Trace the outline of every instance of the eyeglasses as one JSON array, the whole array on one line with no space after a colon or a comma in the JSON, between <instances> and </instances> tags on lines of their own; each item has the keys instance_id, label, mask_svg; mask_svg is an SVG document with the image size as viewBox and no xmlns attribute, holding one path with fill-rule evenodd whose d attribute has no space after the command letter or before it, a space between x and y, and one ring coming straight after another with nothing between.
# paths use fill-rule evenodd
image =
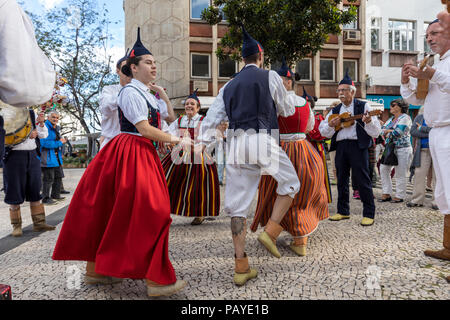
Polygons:
<instances>
[{"instance_id":1,"label":"eyeglasses","mask_svg":"<svg viewBox=\"0 0 450 320\"><path fill-rule=\"evenodd\" d=\"M337 89L336 92L337 93L349 91L352 89L348 88L345 88L343 89Z\"/></svg>"}]
</instances>

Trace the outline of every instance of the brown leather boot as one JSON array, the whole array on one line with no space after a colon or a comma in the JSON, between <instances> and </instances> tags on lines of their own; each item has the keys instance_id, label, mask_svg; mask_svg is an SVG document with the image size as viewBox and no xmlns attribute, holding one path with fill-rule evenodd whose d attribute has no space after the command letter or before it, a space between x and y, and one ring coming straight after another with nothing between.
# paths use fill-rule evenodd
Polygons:
<instances>
[{"instance_id":1,"label":"brown leather boot","mask_svg":"<svg viewBox=\"0 0 450 320\"><path fill-rule=\"evenodd\" d=\"M18 209L14 209L10 208L10 216L11 224L13 227L13 232L10 234L15 237L19 237L23 235L22 228L21 229L22 224L21 213L20 207L16 208Z\"/></svg>"},{"instance_id":2,"label":"brown leather boot","mask_svg":"<svg viewBox=\"0 0 450 320\"><path fill-rule=\"evenodd\" d=\"M305 237L301 237L299 238L293 238L293 240L291 244L290 245L290 249L300 256L306 256L307 240L309 238Z\"/></svg>"},{"instance_id":3,"label":"brown leather boot","mask_svg":"<svg viewBox=\"0 0 450 320\"><path fill-rule=\"evenodd\" d=\"M123 279L106 276L99 274L95 272L95 262L87 262L86 266L85 283L90 285L103 284L107 284L105 285L119 283L123 281Z\"/></svg>"},{"instance_id":4,"label":"brown leather boot","mask_svg":"<svg viewBox=\"0 0 450 320\"><path fill-rule=\"evenodd\" d=\"M30 206L31 213L33 224L33 231L41 232L42 231L48 231L55 230L56 227L49 225L46 224L45 217L45 211L44 206L42 203L36 206Z\"/></svg>"},{"instance_id":5,"label":"brown leather boot","mask_svg":"<svg viewBox=\"0 0 450 320\"><path fill-rule=\"evenodd\" d=\"M268 251L273 255L278 258L282 257L281 256L276 246L276 240L281 232L283 231L283 227L274 221L270 219L269 220L264 230L258 237L258 241L263 244Z\"/></svg>"},{"instance_id":6,"label":"brown leather boot","mask_svg":"<svg viewBox=\"0 0 450 320\"><path fill-rule=\"evenodd\" d=\"M444 248L442 250L436 251L428 250L424 251L424 255L431 257L444 260L450 260L450 215L446 214L444 218L444 225L443 244Z\"/></svg>"},{"instance_id":7,"label":"brown leather boot","mask_svg":"<svg viewBox=\"0 0 450 320\"><path fill-rule=\"evenodd\" d=\"M256 277L257 277L257 271L256 269L252 269L249 267L248 258L246 253L244 253L244 258L236 258L235 256L235 266L234 283L239 286L240 286L244 285L247 281Z\"/></svg>"}]
</instances>

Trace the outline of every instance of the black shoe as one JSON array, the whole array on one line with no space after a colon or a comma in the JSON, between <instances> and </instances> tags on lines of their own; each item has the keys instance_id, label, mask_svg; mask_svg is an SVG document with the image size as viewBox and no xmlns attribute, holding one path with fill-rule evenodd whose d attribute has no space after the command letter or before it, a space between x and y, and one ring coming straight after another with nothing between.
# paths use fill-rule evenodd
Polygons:
<instances>
[{"instance_id":1,"label":"black shoe","mask_svg":"<svg viewBox=\"0 0 450 320\"><path fill-rule=\"evenodd\" d=\"M53 200L57 201L61 201L65 199L65 197L60 197L62 196L59 197L55 198L57 197L52 197Z\"/></svg>"},{"instance_id":2,"label":"black shoe","mask_svg":"<svg viewBox=\"0 0 450 320\"><path fill-rule=\"evenodd\" d=\"M407 202L406 205L408 207L423 207L423 204L419 204L411 202Z\"/></svg>"},{"instance_id":3,"label":"black shoe","mask_svg":"<svg viewBox=\"0 0 450 320\"><path fill-rule=\"evenodd\" d=\"M62 190L59 192L62 194L70 194L70 191Z\"/></svg>"},{"instance_id":4,"label":"black shoe","mask_svg":"<svg viewBox=\"0 0 450 320\"><path fill-rule=\"evenodd\" d=\"M389 202L393 199L390 197L384 199L382 198L381 198L376 201L381 202Z\"/></svg>"},{"instance_id":5,"label":"black shoe","mask_svg":"<svg viewBox=\"0 0 450 320\"><path fill-rule=\"evenodd\" d=\"M42 201L43 204L48 205L53 205L57 203L58 202L50 198L44 198Z\"/></svg>"}]
</instances>

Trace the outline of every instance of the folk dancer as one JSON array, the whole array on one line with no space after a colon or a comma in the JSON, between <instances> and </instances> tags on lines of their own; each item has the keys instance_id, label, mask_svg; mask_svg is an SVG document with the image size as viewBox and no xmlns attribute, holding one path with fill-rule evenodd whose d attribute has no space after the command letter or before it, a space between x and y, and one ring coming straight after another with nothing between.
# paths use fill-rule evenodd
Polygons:
<instances>
[{"instance_id":1,"label":"folk dancer","mask_svg":"<svg viewBox=\"0 0 450 320\"><path fill-rule=\"evenodd\" d=\"M319 125L324 119L323 115L319 112L315 112L314 117L315 121L314 128L307 133L307 139L316 149L321 157L324 168L324 184L326 188L327 192L327 197L328 203L332 203L332 196L330 179L326 156L326 142L327 138L322 136L319 130ZM307 100L312 110L315 108L315 103L318 99L314 96L310 96L303 86L303 98Z\"/></svg>"},{"instance_id":2,"label":"folk dancer","mask_svg":"<svg viewBox=\"0 0 450 320\"><path fill-rule=\"evenodd\" d=\"M401 89L402 96L407 102L411 104L424 106L424 118L428 126L433 127L429 134L429 146L432 158L434 170L436 176L435 197L435 201L440 211L444 216L444 220L443 249L438 251L426 250L425 255L436 258L450 261L450 167L447 162L450 157L450 110L450 40L444 34L443 29L436 19L428 27L426 33L426 39L432 51L440 56L439 60L431 66L426 66L424 70L420 70L418 67L411 63L405 64L402 70ZM416 92L417 85L415 80L410 77L418 79L429 79L428 93L425 99L417 99ZM450 277L446 278L450 281Z\"/></svg>"},{"instance_id":3,"label":"folk dancer","mask_svg":"<svg viewBox=\"0 0 450 320\"><path fill-rule=\"evenodd\" d=\"M206 159L194 159L195 155L192 153L183 158L174 149L174 152L167 154L162 163L168 185L171 207L171 213L176 215L188 217L195 217L191 224L196 225L202 224L206 216L218 216L220 212L220 192L217 168L215 163ZM185 100L185 115L181 116L169 126L168 132L173 135L180 137L187 136L196 141L201 124L204 117L198 113L202 107L196 91Z\"/></svg>"},{"instance_id":4,"label":"folk dancer","mask_svg":"<svg viewBox=\"0 0 450 320\"><path fill-rule=\"evenodd\" d=\"M295 114L289 117L278 117L280 132L281 147L287 154L295 168L301 186L289 210L280 223L284 230L288 231L293 238L290 248L299 256L306 256L307 239L316 229L320 221L329 218L327 195L324 183L324 171L322 159L316 149L306 139L306 133L313 129L315 121L314 114L307 101L303 98L296 95L294 91L295 76L283 60L283 65L278 72L288 93L288 97L291 105L295 106ZM265 226L270 218L269 214L272 210L276 197L277 182L270 175L264 175L260 181L257 207L251 229L254 233L257 229L258 225Z\"/></svg>"},{"instance_id":5,"label":"folk dancer","mask_svg":"<svg viewBox=\"0 0 450 320\"><path fill-rule=\"evenodd\" d=\"M56 78L56 74L50 61L45 55L39 47L35 38L34 26L29 18L15 0L0 0L0 100L7 104L16 107L27 107L41 104L49 100L53 93ZM0 114L0 162L3 158L4 148L4 138L5 134L3 117Z\"/></svg>"},{"instance_id":6,"label":"folk dancer","mask_svg":"<svg viewBox=\"0 0 450 320\"><path fill-rule=\"evenodd\" d=\"M33 231L47 231L54 230L55 227L46 224L44 205L41 203L42 197L40 193L41 185L41 167L38 155L36 140L38 138L42 139L48 137L48 130L44 123L44 116L42 112L36 119L34 111L30 109L30 115L34 129L26 140L8 150L4 160L4 167L3 174L5 190L5 203L10 204L10 218L13 229L12 236L19 237L23 235L22 226L21 210L20 205L26 201L30 202L30 208L33 225Z\"/></svg>"},{"instance_id":7,"label":"folk dancer","mask_svg":"<svg viewBox=\"0 0 450 320\"><path fill-rule=\"evenodd\" d=\"M101 127L100 146L100 150L111 140L115 137L120 134L120 125L118 113L118 96L121 89L131 81L131 78L122 73L121 69L126 63L128 53L129 49L127 49L125 56L118 60L116 64L116 73L119 77L119 84L110 85L103 88L99 98L100 111L102 116Z\"/></svg>"},{"instance_id":8,"label":"folk dancer","mask_svg":"<svg viewBox=\"0 0 450 320\"><path fill-rule=\"evenodd\" d=\"M337 91L339 98L342 103L335 107L327 116L325 120L320 124L319 129L322 136L332 139L330 151L336 150L336 161L338 194L337 213L329 218L333 221L338 221L350 218L349 195L349 178L351 169L354 182L358 187L360 198L363 203L363 218L361 222L361 226L369 226L374 223L375 213L375 206L373 194L372 185L369 174L369 156L368 149L373 142L373 138L378 137L381 131L381 127L377 116L370 116L366 113L372 110L369 104L355 98L356 88L352 80L349 76L347 72L344 78L340 82ZM348 112L352 115L365 114L362 118L355 121L352 126L336 131L336 126L340 125L341 121L339 116L329 122L331 114L337 115Z\"/></svg>"},{"instance_id":9,"label":"folk dancer","mask_svg":"<svg viewBox=\"0 0 450 320\"><path fill-rule=\"evenodd\" d=\"M194 144L189 138L180 138L163 132L159 129L163 113L167 115L167 110L162 110L163 104L157 104L154 96L148 90L148 84L156 79L156 63L154 57L143 45L140 40L140 29L138 29L138 38L121 72L134 79L123 88L119 96L118 105L122 133L107 144L88 166L73 196L53 254L54 260L76 260L87 261L85 281L89 284L115 283L121 280L116 278L146 279L148 296L171 295L186 286L186 281L177 280L168 252L169 228L171 223L169 195L162 167L153 142L180 143L182 147L189 148Z\"/></svg>"},{"instance_id":10,"label":"folk dancer","mask_svg":"<svg viewBox=\"0 0 450 320\"><path fill-rule=\"evenodd\" d=\"M242 54L245 64L243 70L221 88L217 97L211 106L205 118L202 122L197 150L199 153L211 141L217 127L223 120L228 120L229 124L227 139L227 157L226 170L227 182L225 188L225 212L230 215L232 235L235 252L235 265L234 284L243 286L248 280L257 277L257 270L250 268L245 248L247 227L246 222L249 209L258 187L261 174L271 174L278 183L277 194L272 214L263 232L259 235L258 239L270 253L277 257L281 256L276 246L276 239L283 229L280 224L284 216L290 207L300 187L298 178L291 162L285 153L280 147L278 141L270 133L278 128L277 115L290 116L295 112L295 106L289 103L288 94L279 75L274 71L269 71L261 69L264 59L264 54L261 44L251 37L242 26L243 40Z\"/></svg>"}]
</instances>

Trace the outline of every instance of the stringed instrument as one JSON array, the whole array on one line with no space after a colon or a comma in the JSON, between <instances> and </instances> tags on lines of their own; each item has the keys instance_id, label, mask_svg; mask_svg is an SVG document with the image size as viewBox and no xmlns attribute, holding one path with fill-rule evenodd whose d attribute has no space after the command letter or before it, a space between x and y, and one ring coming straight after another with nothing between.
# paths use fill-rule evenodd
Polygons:
<instances>
[{"instance_id":1,"label":"stringed instrument","mask_svg":"<svg viewBox=\"0 0 450 320\"><path fill-rule=\"evenodd\" d=\"M340 124L334 127L336 132L344 128L348 128L355 124L355 120L362 119L365 115L366 114L361 114L353 116L348 112L344 112L346 113L338 114L331 114L328 119L328 123L330 123L333 119L338 118L340 118ZM382 114L384 112L381 110L373 110L368 113L368 115L373 116L377 116Z\"/></svg>"},{"instance_id":2,"label":"stringed instrument","mask_svg":"<svg viewBox=\"0 0 450 320\"><path fill-rule=\"evenodd\" d=\"M425 99L428 93L429 87L429 80L427 79L418 79L417 89L416 93L416 97L419 99ZM425 57L419 65L419 69L422 70L424 69L428 62L430 57L430 54L429 54L425 56Z\"/></svg>"}]
</instances>

